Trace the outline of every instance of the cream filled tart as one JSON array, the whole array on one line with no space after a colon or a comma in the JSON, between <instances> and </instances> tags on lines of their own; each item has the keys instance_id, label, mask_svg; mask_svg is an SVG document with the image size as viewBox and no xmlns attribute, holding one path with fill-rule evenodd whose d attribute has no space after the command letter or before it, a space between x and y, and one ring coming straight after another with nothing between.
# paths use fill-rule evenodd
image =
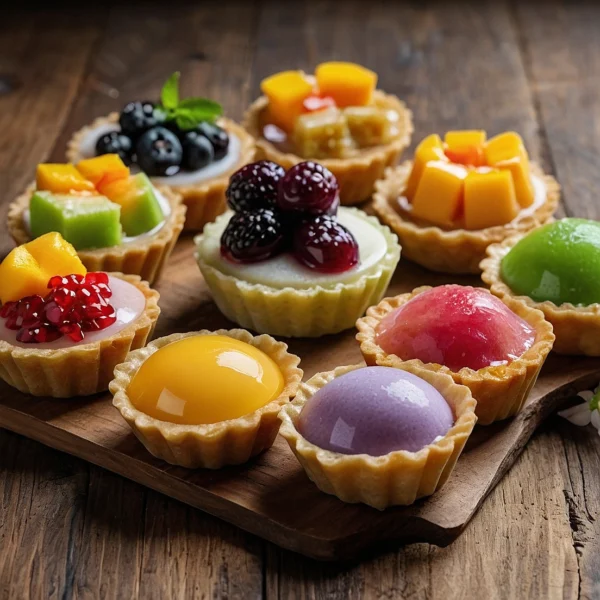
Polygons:
<instances>
[{"instance_id":1,"label":"cream filled tart","mask_svg":"<svg viewBox=\"0 0 600 600\"><path fill-rule=\"evenodd\" d=\"M37 396L66 397L90 395L107 389L115 366L122 361L130 350L142 347L152 332L160 312L157 304L159 295L137 276L100 272L88 272L71 246L57 233L49 233L12 251L0 266L0 377L20 391Z\"/></svg>"},{"instance_id":2,"label":"cream filled tart","mask_svg":"<svg viewBox=\"0 0 600 600\"><path fill-rule=\"evenodd\" d=\"M196 238L196 255L199 266L219 308L229 319L255 331L290 337L315 337L351 328L368 307L383 296L400 256L400 248L394 236L374 218L356 209L338 208L337 183L332 174L320 164L311 162L300 163L288 171L269 161L262 161L245 167L232 177L228 190L229 203L234 212L227 212L205 228L204 233Z\"/></svg>"},{"instance_id":3,"label":"cream filled tart","mask_svg":"<svg viewBox=\"0 0 600 600\"><path fill-rule=\"evenodd\" d=\"M107 153L117 153L131 168L133 172L144 172L155 185L168 187L183 198L183 203L187 208L185 230L200 231L206 222L211 222L226 209L225 192L230 174L253 159L255 151L254 140L244 129L231 120L223 117L220 105L213 101L201 98L186 98L179 101L178 82L179 73L175 73L163 87L160 103L129 102L121 112L98 118L90 125L75 133L68 144L67 159L73 163Z\"/></svg>"}]
</instances>

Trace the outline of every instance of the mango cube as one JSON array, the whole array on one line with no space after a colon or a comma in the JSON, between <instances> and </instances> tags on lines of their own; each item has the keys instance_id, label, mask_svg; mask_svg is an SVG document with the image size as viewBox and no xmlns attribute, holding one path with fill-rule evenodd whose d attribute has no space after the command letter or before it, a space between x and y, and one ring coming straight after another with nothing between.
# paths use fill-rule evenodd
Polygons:
<instances>
[{"instance_id":1,"label":"mango cube","mask_svg":"<svg viewBox=\"0 0 600 600\"><path fill-rule=\"evenodd\" d=\"M326 110L303 114L297 119L293 134L293 138L296 150L299 155L306 158L339 158L345 156L354 146L354 142L351 136L346 119L342 112L337 107Z\"/></svg>"},{"instance_id":2,"label":"mango cube","mask_svg":"<svg viewBox=\"0 0 600 600\"><path fill-rule=\"evenodd\" d=\"M425 166L412 202L412 215L442 227L450 227L461 215L463 208L464 184L469 172L467 168L461 165L450 164L443 161L431 161Z\"/></svg>"},{"instance_id":3,"label":"mango cube","mask_svg":"<svg viewBox=\"0 0 600 600\"><path fill-rule=\"evenodd\" d=\"M436 134L432 134L422 140L416 149L411 172L407 181L404 194L409 200L413 199L415 193L425 167L428 162L435 161L449 162L444 153L444 147L440 137Z\"/></svg>"},{"instance_id":4,"label":"mango cube","mask_svg":"<svg viewBox=\"0 0 600 600\"><path fill-rule=\"evenodd\" d=\"M95 187L93 183L87 179L71 164L53 164L47 163L37 165L36 178L36 186L38 190L46 190L54 193L67 194L73 192L95 192Z\"/></svg>"},{"instance_id":5,"label":"mango cube","mask_svg":"<svg viewBox=\"0 0 600 600\"><path fill-rule=\"evenodd\" d=\"M38 191L33 194L30 203L30 224L32 236L37 237L49 232L58 232L78 250L109 247L120 244L122 240L119 205L110 202L106 197L97 195L89 196L57 195L46 191Z\"/></svg>"},{"instance_id":6,"label":"mango cube","mask_svg":"<svg viewBox=\"0 0 600 600\"><path fill-rule=\"evenodd\" d=\"M113 202L120 206L120 217L122 228L127 236L136 236L148 232L164 221L164 216L153 186L146 174L141 173L124 179L119 179L101 186L102 193Z\"/></svg>"},{"instance_id":7,"label":"mango cube","mask_svg":"<svg viewBox=\"0 0 600 600\"><path fill-rule=\"evenodd\" d=\"M319 93L324 96L331 96L339 107L356 106L363 106L371 103L377 82L377 74L370 70L357 64L346 62L327 62L319 65L315 71Z\"/></svg>"},{"instance_id":8,"label":"mango cube","mask_svg":"<svg viewBox=\"0 0 600 600\"><path fill-rule=\"evenodd\" d=\"M0 302L17 301L24 297L37 294L44 296L49 292L47 286L50 279L55 275L86 274L86 269L79 259L74 248L69 244L57 233L53 232L12 250L0 265Z\"/></svg>"},{"instance_id":9,"label":"mango cube","mask_svg":"<svg viewBox=\"0 0 600 600\"><path fill-rule=\"evenodd\" d=\"M464 130L460 131L450 131L445 134L445 153L451 162L477 167L485 164L484 147L486 139L486 132L481 130Z\"/></svg>"},{"instance_id":10,"label":"mango cube","mask_svg":"<svg viewBox=\"0 0 600 600\"><path fill-rule=\"evenodd\" d=\"M302 71L285 71L268 77L261 82L261 89L264 95L268 98L269 104L268 108L270 121L274 124L289 132L293 130L296 119L303 111L303 102L313 91L313 84Z\"/></svg>"},{"instance_id":11,"label":"mango cube","mask_svg":"<svg viewBox=\"0 0 600 600\"><path fill-rule=\"evenodd\" d=\"M487 164L496 168L509 171L513 178L517 199L521 207L525 208L534 203L535 195L530 172L529 159L521 137L516 132L505 132L489 140L485 146L485 156Z\"/></svg>"},{"instance_id":12,"label":"mango cube","mask_svg":"<svg viewBox=\"0 0 600 600\"><path fill-rule=\"evenodd\" d=\"M115 154L108 154L80 161L76 166L77 170L87 179L92 182L94 186L98 187L101 183L104 185L108 184L115 180L127 178L130 174L130 170L123 162L119 155Z\"/></svg>"},{"instance_id":13,"label":"mango cube","mask_svg":"<svg viewBox=\"0 0 600 600\"><path fill-rule=\"evenodd\" d=\"M508 223L516 217L520 208L517 200L512 177L509 171L471 171L465 180L464 191L464 221L466 229L477 230Z\"/></svg>"},{"instance_id":14,"label":"mango cube","mask_svg":"<svg viewBox=\"0 0 600 600\"><path fill-rule=\"evenodd\" d=\"M351 136L359 147L369 147L388 143L397 131L396 123L391 119L390 111L376 106L352 106L343 110Z\"/></svg>"}]
</instances>

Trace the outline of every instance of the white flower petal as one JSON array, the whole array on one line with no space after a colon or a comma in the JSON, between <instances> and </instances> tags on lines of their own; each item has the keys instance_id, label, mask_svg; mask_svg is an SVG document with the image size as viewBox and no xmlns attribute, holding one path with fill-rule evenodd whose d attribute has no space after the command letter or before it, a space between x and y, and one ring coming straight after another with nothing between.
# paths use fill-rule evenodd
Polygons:
<instances>
[{"instance_id":1,"label":"white flower petal","mask_svg":"<svg viewBox=\"0 0 600 600\"><path fill-rule=\"evenodd\" d=\"M585 400L589 402L592 398L594 396L594 392L588 390L584 390L584 391L578 393L578 396Z\"/></svg>"},{"instance_id":2,"label":"white flower petal","mask_svg":"<svg viewBox=\"0 0 600 600\"><path fill-rule=\"evenodd\" d=\"M600 433L600 413L596 410L592 412L591 417L591 422L595 428L599 430Z\"/></svg>"},{"instance_id":3,"label":"white flower petal","mask_svg":"<svg viewBox=\"0 0 600 600\"><path fill-rule=\"evenodd\" d=\"M573 424L579 426L585 426L591 423L591 413L588 402L584 402L580 404L558 412L558 415L564 418Z\"/></svg>"}]
</instances>

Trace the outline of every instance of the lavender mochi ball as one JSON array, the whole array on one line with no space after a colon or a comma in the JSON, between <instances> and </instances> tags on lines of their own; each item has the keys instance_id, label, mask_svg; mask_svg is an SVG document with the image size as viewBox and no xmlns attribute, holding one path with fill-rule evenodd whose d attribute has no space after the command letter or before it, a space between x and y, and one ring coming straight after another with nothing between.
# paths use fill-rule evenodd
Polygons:
<instances>
[{"instance_id":1,"label":"lavender mochi ball","mask_svg":"<svg viewBox=\"0 0 600 600\"><path fill-rule=\"evenodd\" d=\"M298 430L306 439L320 448L344 454L367 454L373 456L382 456L394 451L403 450L416 452L434 441L436 437L445 435L454 423L452 410L441 394L431 385L414 374L393 368L376 366L357 369L336 378L315 393L306 403L299 416Z\"/></svg>"}]
</instances>

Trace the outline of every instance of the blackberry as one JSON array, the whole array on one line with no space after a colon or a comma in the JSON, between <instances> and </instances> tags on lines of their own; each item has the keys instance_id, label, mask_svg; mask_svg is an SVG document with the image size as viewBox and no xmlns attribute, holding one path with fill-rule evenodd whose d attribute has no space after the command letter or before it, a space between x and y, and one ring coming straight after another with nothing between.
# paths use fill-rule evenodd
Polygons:
<instances>
[{"instance_id":1,"label":"blackberry","mask_svg":"<svg viewBox=\"0 0 600 600\"><path fill-rule=\"evenodd\" d=\"M226 193L229 206L235 211L246 211L261 208L276 208L278 184L285 174L284 168L273 162L264 160L246 165L232 175Z\"/></svg>"}]
</instances>

